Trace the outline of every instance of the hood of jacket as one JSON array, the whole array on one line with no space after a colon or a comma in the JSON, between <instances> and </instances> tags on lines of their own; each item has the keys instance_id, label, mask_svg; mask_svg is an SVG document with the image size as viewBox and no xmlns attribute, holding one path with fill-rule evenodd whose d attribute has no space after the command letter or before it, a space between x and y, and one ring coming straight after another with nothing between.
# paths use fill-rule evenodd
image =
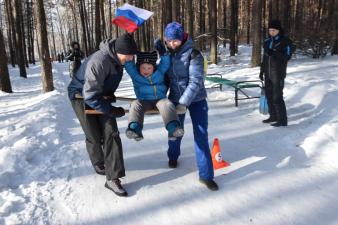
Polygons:
<instances>
[{"instance_id":1,"label":"hood of jacket","mask_svg":"<svg viewBox=\"0 0 338 225\"><path fill-rule=\"evenodd\" d=\"M100 51L101 51L105 54L109 55L113 60L121 66L122 66L119 60L115 51L115 40L111 39L106 39L101 42L99 46Z\"/></svg>"}]
</instances>

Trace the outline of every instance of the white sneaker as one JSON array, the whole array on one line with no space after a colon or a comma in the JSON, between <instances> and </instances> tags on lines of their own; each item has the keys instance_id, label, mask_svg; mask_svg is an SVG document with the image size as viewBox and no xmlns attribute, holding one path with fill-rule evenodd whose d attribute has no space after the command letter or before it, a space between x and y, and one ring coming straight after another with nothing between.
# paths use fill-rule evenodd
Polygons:
<instances>
[{"instance_id":1,"label":"white sneaker","mask_svg":"<svg viewBox=\"0 0 338 225\"><path fill-rule=\"evenodd\" d=\"M116 195L121 196L127 196L128 194L124 188L122 187L121 182L118 178L117 179L109 180L106 181L105 186L107 188L113 191Z\"/></svg>"}]
</instances>

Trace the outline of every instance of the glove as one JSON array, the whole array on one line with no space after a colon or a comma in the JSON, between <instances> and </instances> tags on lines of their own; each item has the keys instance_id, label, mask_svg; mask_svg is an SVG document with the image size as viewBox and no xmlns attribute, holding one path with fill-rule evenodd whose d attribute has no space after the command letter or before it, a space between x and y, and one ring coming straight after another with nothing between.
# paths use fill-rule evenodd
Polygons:
<instances>
[{"instance_id":1,"label":"glove","mask_svg":"<svg viewBox=\"0 0 338 225\"><path fill-rule=\"evenodd\" d=\"M176 110L177 114L185 114L187 110L187 107L186 106L182 104L179 104L176 106Z\"/></svg>"},{"instance_id":2,"label":"glove","mask_svg":"<svg viewBox=\"0 0 338 225\"><path fill-rule=\"evenodd\" d=\"M112 109L110 114L108 115L115 118L117 118L121 117L125 115L125 111L124 108L120 107L116 107L112 106Z\"/></svg>"},{"instance_id":3,"label":"glove","mask_svg":"<svg viewBox=\"0 0 338 225\"><path fill-rule=\"evenodd\" d=\"M274 51L276 51L272 49L268 49L267 52L268 55L270 56L274 55Z\"/></svg>"},{"instance_id":4,"label":"glove","mask_svg":"<svg viewBox=\"0 0 338 225\"><path fill-rule=\"evenodd\" d=\"M259 79L262 81L264 81L264 74L262 70L259 75Z\"/></svg>"},{"instance_id":5,"label":"glove","mask_svg":"<svg viewBox=\"0 0 338 225\"><path fill-rule=\"evenodd\" d=\"M110 103L115 103L116 101L116 96L114 94L110 94L112 95L102 97Z\"/></svg>"},{"instance_id":6,"label":"glove","mask_svg":"<svg viewBox=\"0 0 338 225\"><path fill-rule=\"evenodd\" d=\"M154 46L157 51L158 51L160 56L163 56L167 51L167 50L165 46L161 40L162 39L158 38L154 41Z\"/></svg>"}]
</instances>

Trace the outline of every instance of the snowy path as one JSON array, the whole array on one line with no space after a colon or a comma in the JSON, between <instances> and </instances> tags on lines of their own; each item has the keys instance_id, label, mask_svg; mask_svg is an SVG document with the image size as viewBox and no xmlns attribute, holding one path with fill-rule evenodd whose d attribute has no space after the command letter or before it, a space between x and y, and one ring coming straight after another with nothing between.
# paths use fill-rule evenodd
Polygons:
<instances>
[{"instance_id":1,"label":"snowy path","mask_svg":"<svg viewBox=\"0 0 338 225\"><path fill-rule=\"evenodd\" d=\"M69 103L66 93L66 88L69 81L66 64L54 64L54 79L56 91L46 94L41 94L39 66L29 68L29 79L24 81L14 76L18 69L10 69L14 74L12 79L16 94L8 95L0 92L0 224L163 224L181 224L188 225L221 224L240 225L244 224L275 225L315 225L319 224L338 225L337 205L338 175L338 57L328 57L321 62L308 59L296 59L291 62L287 79L285 93L290 123L287 128L273 128L260 122L264 117L257 112L257 100L243 101L238 108L234 107L232 90L219 91L211 90L209 94L209 128L210 146L214 137L220 138L223 157L233 164L224 171L218 171L216 179L220 187L219 192L210 192L198 182L193 145L190 118L187 117L181 155L178 169L167 169L166 145L166 134L160 117L156 115L146 117L144 134L145 138L141 143L127 140L124 134L127 124L127 116L118 120L123 145L127 175L123 182L130 195L128 198L119 198L103 187L105 177L94 174L86 153L83 134ZM214 67L214 71L234 71L227 75L233 79L256 79L258 69L245 68L243 64L234 66ZM119 90L120 95L129 94L131 90L126 79Z\"/></svg>"}]
</instances>

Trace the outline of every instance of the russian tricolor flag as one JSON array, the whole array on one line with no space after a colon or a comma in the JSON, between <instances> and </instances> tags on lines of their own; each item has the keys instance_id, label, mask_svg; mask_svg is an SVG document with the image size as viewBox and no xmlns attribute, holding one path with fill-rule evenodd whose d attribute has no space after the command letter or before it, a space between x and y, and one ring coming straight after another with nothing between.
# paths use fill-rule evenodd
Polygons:
<instances>
[{"instance_id":1,"label":"russian tricolor flag","mask_svg":"<svg viewBox=\"0 0 338 225\"><path fill-rule=\"evenodd\" d=\"M136 31L139 26L140 26L148 19L153 15L153 14L154 13L144 9L138 8L127 3L124 4L124 5L118 8L117 7L116 16L112 21L112 23L116 24L118 26L122 29L126 30L129 33Z\"/></svg>"}]
</instances>

